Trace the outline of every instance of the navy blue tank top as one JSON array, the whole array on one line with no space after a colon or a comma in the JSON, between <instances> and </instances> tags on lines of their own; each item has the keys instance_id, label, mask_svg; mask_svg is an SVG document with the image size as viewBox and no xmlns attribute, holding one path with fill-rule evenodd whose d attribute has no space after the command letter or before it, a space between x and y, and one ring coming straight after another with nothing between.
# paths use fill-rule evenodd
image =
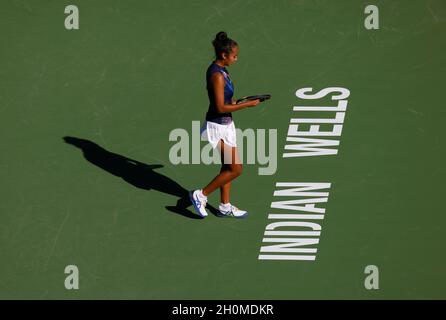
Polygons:
<instances>
[{"instance_id":1,"label":"navy blue tank top","mask_svg":"<svg viewBox=\"0 0 446 320\"><path fill-rule=\"evenodd\" d=\"M228 124L232 122L232 115L230 112L226 113L218 113L216 109L215 102L213 87L210 79L213 73L218 72L222 73L224 77L225 81L224 94L224 104L231 104L234 91L234 87L232 82L229 76L227 69L218 65L214 61L208 68L206 74L207 89L208 93L209 101L210 102L208 111L206 114L206 120L220 124Z\"/></svg>"}]
</instances>

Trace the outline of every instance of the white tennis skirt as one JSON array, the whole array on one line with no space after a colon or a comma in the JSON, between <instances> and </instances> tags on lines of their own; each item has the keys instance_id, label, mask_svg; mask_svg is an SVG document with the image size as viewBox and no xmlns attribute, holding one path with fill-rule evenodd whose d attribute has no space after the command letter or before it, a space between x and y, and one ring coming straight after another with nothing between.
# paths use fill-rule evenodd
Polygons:
<instances>
[{"instance_id":1,"label":"white tennis skirt","mask_svg":"<svg viewBox=\"0 0 446 320\"><path fill-rule=\"evenodd\" d=\"M216 148L220 140L224 140L224 143L232 147L237 147L236 140L236 133L235 126L233 121L229 124L220 124L209 121L204 121L200 131L201 137L207 141L211 144L213 148Z\"/></svg>"}]
</instances>

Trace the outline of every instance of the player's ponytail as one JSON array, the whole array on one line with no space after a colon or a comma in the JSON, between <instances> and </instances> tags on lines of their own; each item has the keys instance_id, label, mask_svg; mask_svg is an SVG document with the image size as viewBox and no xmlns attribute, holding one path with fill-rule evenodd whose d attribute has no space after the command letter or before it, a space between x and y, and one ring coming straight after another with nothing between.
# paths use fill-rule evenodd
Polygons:
<instances>
[{"instance_id":1,"label":"player's ponytail","mask_svg":"<svg viewBox=\"0 0 446 320\"><path fill-rule=\"evenodd\" d=\"M228 38L226 32L222 31L218 33L217 33L214 40L213 39L212 43L214 47L215 53L217 59L222 59L223 57L222 58L223 53L229 54L232 50L232 48L238 46L237 42L232 39Z\"/></svg>"}]
</instances>

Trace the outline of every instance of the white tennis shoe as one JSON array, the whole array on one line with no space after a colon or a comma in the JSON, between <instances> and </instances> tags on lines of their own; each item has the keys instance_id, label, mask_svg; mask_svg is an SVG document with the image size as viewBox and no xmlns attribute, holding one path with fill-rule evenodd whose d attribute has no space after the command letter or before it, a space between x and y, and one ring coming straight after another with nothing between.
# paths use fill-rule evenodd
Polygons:
<instances>
[{"instance_id":1,"label":"white tennis shoe","mask_svg":"<svg viewBox=\"0 0 446 320\"><path fill-rule=\"evenodd\" d=\"M204 217L208 216L208 214L205 208L207 203L207 197L202 194L202 189L197 189L199 190L190 191L189 194L190 199L192 204L193 204L195 210L198 214L199 216Z\"/></svg>"},{"instance_id":2,"label":"white tennis shoe","mask_svg":"<svg viewBox=\"0 0 446 320\"><path fill-rule=\"evenodd\" d=\"M228 217L241 218L245 218L248 214L248 212L244 210L242 210L233 205L232 205L229 203L225 204L221 203L219 206L219 210L221 215Z\"/></svg>"}]
</instances>

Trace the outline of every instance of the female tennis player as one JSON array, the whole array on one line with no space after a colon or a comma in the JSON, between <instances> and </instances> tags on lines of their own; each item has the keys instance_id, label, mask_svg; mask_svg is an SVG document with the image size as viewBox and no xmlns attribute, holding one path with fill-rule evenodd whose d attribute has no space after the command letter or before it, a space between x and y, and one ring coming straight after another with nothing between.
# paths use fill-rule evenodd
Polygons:
<instances>
[{"instance_id":1,"label":"female tennis player","mask_svg":"<svg viewBox=\"0 0 446 320\"><path fill-rule=\"evenodd\" d=\"M229 71L225 68L236 62L239 50L237 42L227 37L226 32L219 32L216 36L212 43L214 47L216 58L208 68L206 74L207 88L210 104L205 120L201 129L202 136L211 144L213 148L217 148L220 152L222 166L218 175L207 185L203 188L192 191L189 193L191 201L196 211L202 218L208 215L205 208L207 203L207 196L220 187L220 198L221 202L219 208L221 215L229 217L242 218L247 216L247 211L239 209L230 203L230 196L231 182L242 173L242 167L237 150L235 126L232 117L232 112L258 105L260 100L253 100L237 104L232 98L234 93L234 86L229 76Z\"/></svg>"}]
</instances>

